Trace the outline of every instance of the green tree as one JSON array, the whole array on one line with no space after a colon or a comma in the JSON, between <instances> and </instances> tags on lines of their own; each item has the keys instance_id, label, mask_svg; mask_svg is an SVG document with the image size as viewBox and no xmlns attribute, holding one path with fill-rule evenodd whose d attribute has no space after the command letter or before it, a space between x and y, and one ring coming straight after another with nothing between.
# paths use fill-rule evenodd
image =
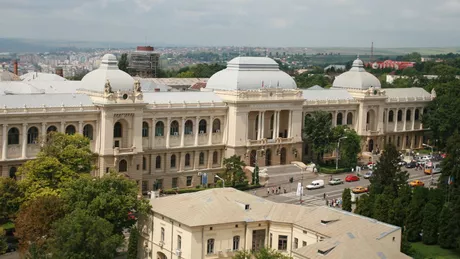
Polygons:
<instances>
[{"instance_id":1,"label":"green tree","mask_svg":"<svg viewBox=\"0 0 460 259\"><path fill-rule=\"evenodd\" d=\"M402 57L402 61L420 62L421 62L421 54L417 52L411 52L413 53L406 54L406 55Z\"/></svg>"},{"instance_id":2,"label":"green tree","mask_svg":"<svg viewBox=\"0 0 460 259\"><path fill-rule=\"evenodd\" d=\"M408 241L415 242L420 240L420 234L422 231L423 214L421 213L426 203L428 194L428 189L421 187L415 187L413 193L412 199L410 203L408 208L408 212L405 221L405 227Z\"/></svg>"},{"instance_id":3,"label":"green tree","mask_svg":"<svg viewBox=\"0 0 460 259\"><path fill-rule=\"evenodd\" d=\"M259 170L260 172L258 165L255 165L253 172L253 180L252 184L258 185L259 183Z\"/></svg>"},{"instance_id":4,"label":"green tree","mask_svg":"<svg viewBox=\"0 0 460 259\"><path fill-rule=\"evenodd\" d=\"M328 88L332 85L332 80L324 75L324 72L321 68L321 74L309 74L309 72L306 72L295 76L295 78L294 78L298 88L302 88L305 89L313 86L318 85L324 88Z\"/></svg>"},{"instance_id":5,"label":"green tree","mask_svg":"<svg viewBox=\"0 0 460 259\"><path fill-rule=\"evenodd\" d=\"M7 245L6 239L3 235L3 233L0 233L0 255L4 254L4 252L5 254L8 247L8 243ZM2 230L1 227L0 230Z\"/></svg>"},{"instance_id":6,"label":"green tree","mask_svg":"<svg viewBox=\"0 0 460 259\"><path fill-rule=\"evenodd\" d=\"M44 249L46 246L46 242L50 236L51 224L65 215L63 200L55 196L43 196L32 200L22 205L18 213L15 223L16 236L19 238L19 250L23 252L28 251L30 245L34 244L37 249Z\"/></svg>"},{"instance_id":7,"label":"green tree","mask_svg":"<svg viewBox=\"0 0 460 259\"><path fill-rule=\"evenodd\" d=\"M115 173L111 173L99 178L84 177L67 183L62 190L62 197L66 203L66 210L71 211L75 209L80 209L88 211L91 215L100 217L113 224L114 228L115 234L121 234L123 229L130 228L136 222L136 218L129 217L130 212L136 216L147 213L150 207L147 200L142 199L138 199L138 186L135 182L124 177L123 175Z\"/></svg>"},{"instance_id":8,"label":"green tree","mask_svg":"<svg viewBox=\"0 0 460 259\"><path fill-rule=\"evenodd\" d=\"M370 217L373 215L374 203L374 196L370 196L367 194L363 194L358 200L356 204L356 208L354 212L355 213L363 216Z\"/></svg>"},{"instance_id":9,"label":"green tree","mask_svg":"<svg viewBox=\"0 0 460 259\"><path fill-rule=\"evenodd\" d=\"M388 201L393 204L389 209L388 214L388 223L398 226L402 228L404 225L404 221L406 213L406 207L403 206L402 202L402 198L398 197L392 201Z\"/></svg>"},{"instance_id":10,"label":"green tree","mask_svg":"<svg viewBox=\"0 0 460 259\"><path fill-rule=\"evenodd\" d=\"M226 183L230 183L232 187L233 186L244 183L246 179L246 176L243 170L243 168L247 165L245 165L244 161L241 160L241 156L234 155L228 158L224 158L223 164L224 164L225 171L223 172L221 176L225 181Z\"/></svg>"},{"instance_id":11,"label":"green tree","mask_svg":"<svg viewBox=\"0 0 460 259\"><path fill-rule=\"evenodd\" d=\"M423 212L422 228L423 230L422 242L425 244L429 245L433 245L437 243L438 233L438 212L437 207L433 204L429 202L425 206Z\"/></svg>"},{"instance_id":12,"label":"green tree","mask_svg":"<svg viewBox=\"0 0 460 259\"><path fill-rule=\"evenodd\" d=\"M195 78L195 76L193 72L191 71L185 71L187 72L182 72L178 74L177 75L178 78Z\"/></svg>"},{"instance_id":13,"label":"green tree","mask_svg":"<svg viewBox=\"0 0 460 259\"><path fill-rule=\"evenodd\" d=\"M355 168L357 164L358 160L358 155L361 151L361 138L354 129L351 129L344 125L339 125L332 129L332 133L330 143L337 143L340 138L344 138L340 140L340 152L339 156L340 156L339 162L342 167Z\"/></svg>"},{"instance_id":14,"label":"green tree","mask_svg":"<svg viewBox=\"0 0 460 259\"><path fill-rule=\"evenodd\" d=\"M311 145L312 150L316 155L316 161L321 163L324 153L329 152L331 149L332 122L330 113L323 111L316 111L305 117L303 137L305 141Z\"/></svg>"},{"instance_id":15,"label":"green tree","mask_svg":"<svg viewBox=\"0 0 460 259\"><path fill-rule=\"evenodd\" d=\"M135 226L130 229L130 233L128 245L128 255L127 259L137 259L138 257L138 247L139 233L137 227L136 228Z\"/></svg>"},{"instance_id":16,"label":"green tree","mask_svg":"<svg viewBox=\"0 0 460 259\"><path fill-rule=\"evenodd\" d=\"M120 234L114 234L114 227L110 222L98 216L93 215L86 210L77 209L53 224L53 237L50 241L50 251L54 258L96 259L111 259L115 257L117 248L123 243L123 236Z\"/></svg>"},{"instance_id":17,"label":"green tree","mask_svg":"<svg viewBox=\"0 0 460 259\"><path fill-rule=\"evenodd\" d=\"M128 55L127 53L123 53L120 57L119 61L118 62L118 68L123 71L127 73L128 73L128 66L129 64L128 59Z\"/></svg>"},{"instance_id":18,"label":"green tree","mask_svg":"<svg viewBox=\"0 0 460 259\"><path fill-rule=\"evenodd\" d=\"M370 190L372 194L379 194L383 193L385 187L388 186L392 188L393 192L392 196L397 196L398 190L403 186L407 185L408 175L407 171L401 171L400 166L398 166L399 158L399 153L394 145L387 145L384 150L380 158L379 162L377 162L377 168L373 172L371 179L370 177L371 186Z\"/></svg>"},{"instance_id":19,"label":"green tree","mask_svg":"<svg viewBox=\"0 0 460 259\"><path fill-rule=\"evenodd\" d=\"M454 218L454 214L453 207L452 203L447 202L444 206L439 216L439 228L438 243L442 248L451 249L457 246L456 242L456 238L459 238L456 234L456 225L458 224Z\"/></svg>"},{"instance_id":20,"label":"green tree","mask_svg":"<svg viewBox=\"0 0 460 259\"><path fill-rule=\"evenodd\" d=\"M17 181L11 178L0 178L0 224L4 223L11 219L14 219L16 214L18 211L24 195Z\"/></svg>"},{"instance_id":21,"label":"green tree","mask_svg":"<svg viewBox=\"0 0 460 259\"><path fill-rule=\"evenodd\" d=\"M234 259L291 259L293 258L283 254L282 253L272 249L267 248L263 248L258 250L251 253L250 251L239 251L231 258Z\"/></svg>"},{"instance_id":22,"label":"green tree","mask_svg":"<svg viewBox=\"0 0 460 259\"><path fill-rule=\"evenodd\" d=\"M342 204L342 208L343 210L351 212L352 210L351 192L349 188L345 188L343 191L342 195L342 199L343 203Z\"/></svg>"}]
</instances>

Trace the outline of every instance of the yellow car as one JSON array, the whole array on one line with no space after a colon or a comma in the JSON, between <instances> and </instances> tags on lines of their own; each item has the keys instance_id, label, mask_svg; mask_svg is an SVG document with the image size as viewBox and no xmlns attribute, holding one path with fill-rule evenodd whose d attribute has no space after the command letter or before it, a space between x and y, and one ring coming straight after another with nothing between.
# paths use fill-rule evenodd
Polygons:
<instances>
[{"instance_id":1,"label":"yellow car","mask_svg":"<svg viewBox=\"0 0 460 259\"><path fill-rule=\"evenodd\" d=\"M364 193L368 192L368 188L366 187L359 186L354 188L353 187L352 192L356 194L359 193Z\"/></svg>"},{"instance_id":2,"label":"yellow car","mask_svg":"<svg viewBox=\"0 0 460 259\"><path fill-rule=\"evenodd\" d=\"M409 183L409 184L411 187L422 186L423 188L424 184L422 181L418 180L414 180Z\"/></svg>"}]
</instances>

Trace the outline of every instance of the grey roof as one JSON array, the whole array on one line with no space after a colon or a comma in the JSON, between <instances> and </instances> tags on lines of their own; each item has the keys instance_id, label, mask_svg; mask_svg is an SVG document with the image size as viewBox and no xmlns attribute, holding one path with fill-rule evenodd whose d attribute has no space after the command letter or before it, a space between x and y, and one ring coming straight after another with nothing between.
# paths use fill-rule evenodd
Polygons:
<instances>
[{"instance_id":1,"label":"grey roof","mask_svg":"<svg viewBox=\"0 0 460 259\"><path fill-rule=\"evenodd\" d=\"M307 88L307 90L324 90L324 88L318 85L314 85L314 86Z\"/></svg>"},{"instance_id":2,"label":"grey roof","mask_svg":"<svg viewBox=\"0 0 460 259\"><path fill-rule=\"evenodd\" d=\"M384 89L386 93L386 95L390 98L404 98L409 97L407 98L420 97L431 97L431 94L422 88L416 87L412 87L414 88L388 88Z\"/></svg>"},{"instance_id":3,"label":"grey roof","mask_svg":"<svg viewBox=\"0 0 460 259\"><path fill-rule=\"evenodd\" d=\"M35 72L30 72L20 76L21 80L26 81L65 81L68 80L56 74L47 73Z\"/></svg>"},{"instance_id":4,"label":"grey roof","mask_svg":"<svg viewBox=\"0 0 460 259\"><path fill-rule=\"evenodd\" d=\"M196 83L201 82L207 82L208 78L146 78L134 77L134 79L137 79L141 81L141 85L144 89L144 84L148 83L152 85L168 86L172 87L177 86L190 86Z\"/></svg>"},{"instance_id":5,"label":"grey roof","mask_svg":"<svg viewBox=\"0 0 460 259\"><path fill-rule=\"evenodd\" d=\"M44 94L42 93L51 94L76 93L76 89L81 88L81 81L45 81L35 80L37 81L27 81L29 82L21 81L10 81L0 82L0 95L9 94Z\"/></svg>"},{"instance_id":6,"label":"grey roof","mask_svg":"<svg viewBox=\"0 0 460 259\"><path fill-rule=\"evenodd\" d=\"M29 108L36 108L43 107L44 104L47 107L59 107L64 106L68 107L87 106L92 106L93 103L90 97L84 94L40 94L38 95L0 95L0 108L4 108L5 106L8 108L22 108L25 106Z\"/></svg>"},{"instance_id":7,"label":"grey roof","mask_svg":"<svg viewBox=\"0 0 460 259\"><path fill-rule=\"evenodd\" d=\"M306 89L308 90L303 90L303 95L304 99L308 101L325 100L352 100L354 99L349 92L345 89L322 89L324 90Z\"/></svg>"},{"instance_id":8,"label":"grey roof","mask_svg":"<svg viewBox=\"0 0 460 259\"><path fill-rule=\"evenodd\" d=\"M164 92L144 93L144 102L151 103L161 104L176 103L195 103L200 102L205 103L218 102L222 102L222 99L218 95L213 92L197 92Z\"/></svg>"}]
</instances>

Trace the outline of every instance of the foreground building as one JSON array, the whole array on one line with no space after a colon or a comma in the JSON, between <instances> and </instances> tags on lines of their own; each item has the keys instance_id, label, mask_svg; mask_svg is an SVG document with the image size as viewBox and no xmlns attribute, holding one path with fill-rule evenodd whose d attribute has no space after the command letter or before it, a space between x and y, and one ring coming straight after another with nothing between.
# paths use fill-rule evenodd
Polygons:
<instances>
[{"instance_id":1,"label":"foreground building","mask_svg":"<svg viewBox=\"0 0 460 259\"><path fill-rule=\"evenodd\" d=\"M420 121L426 106L435 96L420 88L402 89L381 89L379 80L364 70L362 60L356 59L351 70L337 77L331 89L314 88L306 90L298 89L292 77L279 70L277 62L269 58L257 57L239 57L228 62L227 68L213 75L201 91L185 92L157 92L155 87L143 88L141 82L118 69L116 57L109 54L103 57L100 68L89 73L80 81L56 81L0 82L0 164L2 177L14 177L19 166L26 161L35 157L40 148L38 141L52 131L83 134L91 140L91 149L97 154L95 176L101 176L113 168L137 181L144 192L157 188L195 187L201 183L199 172L208 174L209 184L213 182L213 175L221 171L223 158L233 155L240 155L248 165L268 166L289 164L293 161L301 161L310 150L302 141L302 130L304 118L314 111L323 110L331 114L333 125L346 125L356 130L362 138L362 150L367 152L380 148L386 143L393 143L401 149L422 147L423 140L423 127Z\"/></svg>"},{"instance_id":2,"label":"foreground building","mask_svg":"<svg viewBox=\"0 0 460 259\"><path fill-rule=\"evenodd\" d=\"M324 206L311 208L296 205L272 202L256 196L230 188L220 188L192 193L152 199L152 214L139 222L140 237L139 248L141 258L169 259L176 258L190 259L207 258L230 258L239 250L255 250L266 247L277 250L296 259L329 258L380 259L384 258L401 259L411 258L400 252L401 242L401 228L351 213Z\"/></svg>"}]
</instances>

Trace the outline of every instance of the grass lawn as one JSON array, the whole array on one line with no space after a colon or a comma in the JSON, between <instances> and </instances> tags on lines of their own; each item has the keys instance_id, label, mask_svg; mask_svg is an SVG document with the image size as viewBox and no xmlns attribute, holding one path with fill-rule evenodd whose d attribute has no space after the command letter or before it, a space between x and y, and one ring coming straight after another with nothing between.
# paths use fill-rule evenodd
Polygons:
<instances>
[{"instance_id":1,"label":"grass lawn","mask_svg":"<svg viewBox=\"0 0 460 259\"><path fill-rule=\"evenodd\" d=\"M411 243L412 247L416 252L416 256L415 254L414 259L456 259L460 258L460 251L443 249L437 245L429 246L419 242L416 243Z\"/></svg>"}]
</instances>

